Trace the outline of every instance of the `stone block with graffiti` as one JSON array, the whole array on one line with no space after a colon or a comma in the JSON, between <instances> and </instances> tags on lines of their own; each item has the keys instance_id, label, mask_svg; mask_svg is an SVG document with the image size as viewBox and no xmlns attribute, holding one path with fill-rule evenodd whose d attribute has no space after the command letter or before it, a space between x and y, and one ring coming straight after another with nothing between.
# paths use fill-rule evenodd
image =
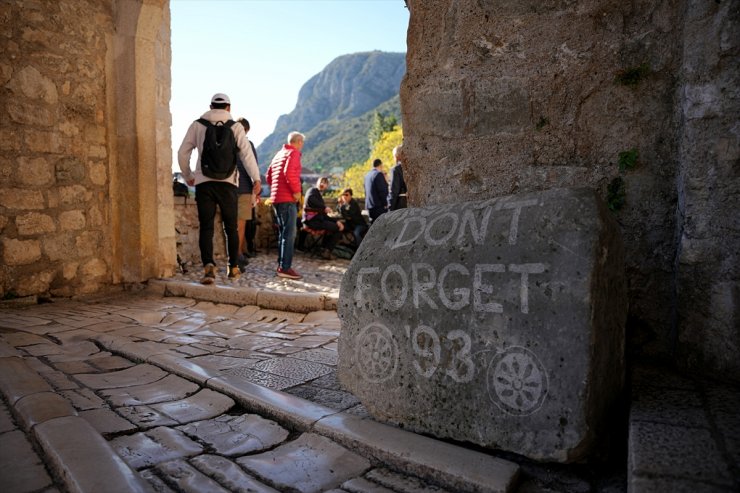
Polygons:
<instances>
[{"instance_id":1,"label":"stone block with graffiti","mask_svg":"<svg viewBox=\"0 0 740 493\"><path fill-rule=\"evenodd\" d=\"M609 409L622 390L624 375L624 331L627 309L623 251L618 226L606 207L591 189L560 189L495 198L484 201L405 209L385 214L371 228L342 281L339 306L342 329L339 346L339 377L343 386L356 395L375 418L415 431L513 452L539 460L568 462L583 459L595 445Z\"/></svg>"}]
</instances>

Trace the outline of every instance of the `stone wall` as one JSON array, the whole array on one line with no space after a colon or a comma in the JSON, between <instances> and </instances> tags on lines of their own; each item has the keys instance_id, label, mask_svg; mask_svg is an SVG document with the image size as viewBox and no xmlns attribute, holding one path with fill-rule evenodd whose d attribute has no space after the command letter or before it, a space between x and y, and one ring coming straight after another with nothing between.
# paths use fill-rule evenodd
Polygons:
<instances>
[{"instance_id":1,"label":"stone wall","mask_svg":"<svg viewBox=\"0 0 740 493\"><path fill-rule=\"evenodd\" d=\"M174 232L170 190L169 41L169 6L165 0L130 2L87 0L62 0L55 2L20 0L0 3L0 49L3 55L0 65L0 105L5 116L0 123L0 233L0 296L43 294L65 296L93 292L115 282L135 282L174 271Z\"/></svg>"},{"instance_id":2,"label":"stone wall","mask_svg":"<svg viewBox=\"0 0 740 493\"><path fill-rule=\"evenodd\" d=\"M671 1L649 2L594 1L410 0L407 71L401 90L410 203L419 206L469 200L558 187L591 186L613 205L625 242L630 301L629 327L633 351L666 356L676 354L676 340L685 360L699 357L705 368L740 373L740 361L736 358L738 341L737 213L738 97L738 2Z\"/></svg>"}]
</instances>

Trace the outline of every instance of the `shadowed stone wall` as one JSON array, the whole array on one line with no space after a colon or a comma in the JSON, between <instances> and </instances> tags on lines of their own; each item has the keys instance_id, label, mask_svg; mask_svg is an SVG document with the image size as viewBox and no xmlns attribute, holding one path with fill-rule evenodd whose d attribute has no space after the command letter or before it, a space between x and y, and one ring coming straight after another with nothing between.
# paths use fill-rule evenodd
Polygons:
<instances>
[{"instance_id":1,"label":"shadowed stone wall","mask_svg":"<svg viewBox=\"0 0 740 493\"><path fill-rule=\"evenodd\" d=\"M406 75L401 90L410 203L419 206L473 200L527 191L574 186L591 186L613 205L624 238L630 301L629 328L633 350L652 355L680 355L685 366L724 371L729 378L740 378L739 346L738 217L738 55L738 3L698 1L623 2L619 1L409 0L410 17ZM636 164L623 157L620 170L620 153L637 152Z\"/></svg>"},{"instance_id":2,"label":"shadowed stone wall","mask_svg":"<svg viewBox=\"0 0 740 493\"><path fill-rule=\"evenodd\" d=\"M141 281L174 271L175 257L170 164L170 58L169 3L164 0L127 1L63 0L56 2L19 0L0 3L0 49L3 55L0 65L0 105L5 116L0 123L4 137L0 140L0 295L49 294L63 296L93 292L113 283Z\"/></svg>"}]
</instances>

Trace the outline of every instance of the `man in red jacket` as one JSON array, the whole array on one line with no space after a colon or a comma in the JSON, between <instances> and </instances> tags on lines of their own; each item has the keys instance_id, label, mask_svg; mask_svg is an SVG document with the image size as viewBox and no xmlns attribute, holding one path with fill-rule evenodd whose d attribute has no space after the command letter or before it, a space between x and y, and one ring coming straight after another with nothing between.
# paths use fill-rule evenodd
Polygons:
<instances>
[{"instance_id":1,"label":"man in red jacket","mask_svg":"<svg viewBox=\"0 0 740 493\"><path fill-rule=\"evenodd\" d=\"M297 226L297 208L301 195L301 184L300 180L301 170L300 152L303 147L305 138L303 134L293 131L288 136L288 141L272 160L266 175L266 183L270 185L272 206L278 225L278 261L277 276L292 279L299 279L303 277L292 268L293 252Z\"/></svg>"}]
</instances>

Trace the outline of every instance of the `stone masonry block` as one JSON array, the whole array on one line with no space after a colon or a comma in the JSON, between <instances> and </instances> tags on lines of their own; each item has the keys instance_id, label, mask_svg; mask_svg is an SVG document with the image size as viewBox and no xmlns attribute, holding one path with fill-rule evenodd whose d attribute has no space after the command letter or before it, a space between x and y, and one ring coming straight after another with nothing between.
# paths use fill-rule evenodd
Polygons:
<instances>
[{"instance_id":1,"label":"stone masonry block","mask_svg":"<svg viewBox=\"0 0 740 493\"><path fill-rule=\"evenodd\" d=\"M594 446L609 407L622 388L624 377L624 328L627 305L622 246L618 226L593 190L584 189L559 189L472 202L403 210L383 215L365 239L342 280L338 313L343 325L339 342L339 378L345 388L357 396L374 417L419 432L511 451L539 460L568 462L584 458Z\"/></svg>"},{"instance_id":2,"label":"stone masonry block","mask_svg":"<svg viewBox=\"0 0 740 493\"><path fill-rule=\"evenodd\" d=\"M6 265L11 266L25 265L33 263L41 258L41 248L38 240L20 240L9 238L3 238L3 260Z\"/></svg>"},{"instance_id":3,"label":"stone masonry block","mask_svg":"<svg viewBox=\"0 0 740 493\"><path fill-rule=\"evenodd\" d=\"M52 217L46 214L31 212L16 217L16 225L19 235L34 235L53 232L57 229L55 223Z\"/></svg>"},{"instance_id":4,"label":"stone masonry block","mask_svg":"<svg viewBox=\"0 0 740 493\"><path fill-rule=\"evenodd\" d=\"M63 211L59 217L60 226L63 231L74 230L79 230L84 228L86 223L85 215L84 211L80 210Z\"/></svg>"},{"instance_id":5,"label":"stone masonry block","mask_svg":"<svg viewBox=\"0 0 740 493\"><path fill-rule=\"evenodd\" d=\"M17 188L4 188L0 190L0 206L12 210L36 210L45 208L45 202L42 192Z\"/></svg>"}]
</instances>

